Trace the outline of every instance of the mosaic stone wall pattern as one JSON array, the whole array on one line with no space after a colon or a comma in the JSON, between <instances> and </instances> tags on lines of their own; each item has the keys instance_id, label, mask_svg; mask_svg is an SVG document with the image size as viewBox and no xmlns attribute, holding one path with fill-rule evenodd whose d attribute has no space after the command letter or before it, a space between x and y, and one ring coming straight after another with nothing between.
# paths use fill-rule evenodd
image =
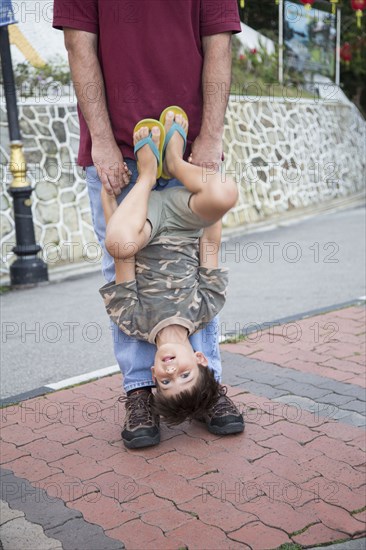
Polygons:
<instances>
[{"instance_id":1,"label":"mosaic stone wall pattern","mask_svg":"<svg viewBox=\"0 0 366 550\"><path fill-rule=\"evenodd\" d=\"M297 208L311 208L313 205L356 194L366 188L366 122L353 104L337 103L330 104L318 101L286 101L274 98L258 100L251 102L236 101L232 98L228 106L225 128L226 170L238 182L240 195L237 205L225 218L226 225L234 226L257 221Z\"/></svg>"},{"instance_id":2,"label":"mosaic stone wall pattern","mask_svg":"<svg viewBox=\"0 0 366 550\"><path fill-rule=\"evenodd\" d=\"M51 268L66 263L85 261L92 263L99 260L101 253L94 232L91 218L88 194L83 171L76 163L79 139L79 128L76 104L54 105L27 104L20 107L20 123L28 169L27 176L34 189L32 196L32 207L36 238L43 248L43 256ZM11 198L7 189L12 177L7 166L9 159L9 151L5 110L2 105L1 110L1 143L0 150L2 177L1 210L1 248L2 252L1 265L1 273L6 274L13 257L11 249L14 244L15 237Z\"/></svg>"},{"instance_id":3,"label":"mosaic stone wall pattern","mask_svg":"<svg viewBox=\"0 0 366 550\"><path fill-rule=\"evenodd\" d=\"M307 207L337 198L355 194L365 189L366 157L366 122L353 105L325 103L305 100L296 102L264 98L245 102L232 97L229 103L225 127L225 160L222 179L229 175L237 180L240 194L238 204L224 219L225 226L238 226L272 217L292 209ZM101 255L93 230L87 191L82 170L76 164L79 130L75 103L39 104L28 100L19 109L22 133L28 167L28 180L34 188L32 206L37 240L41 245L50 267L85 261L92 263L98 261ZM8 168L9 148L5 105L0 106L0 150L2 185L1 198L1 258L0 275L6 276L13 257L11 250L15 243L15 236L11 202L8 188L11 178Z\"/></svg>"}]
</instances>

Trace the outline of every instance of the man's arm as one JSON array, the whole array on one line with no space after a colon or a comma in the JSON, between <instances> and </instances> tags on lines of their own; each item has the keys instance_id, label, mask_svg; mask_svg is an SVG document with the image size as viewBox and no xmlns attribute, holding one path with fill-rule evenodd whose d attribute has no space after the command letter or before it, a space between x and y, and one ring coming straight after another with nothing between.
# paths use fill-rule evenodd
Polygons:
<instances>
[{"instance_id":1,"label":"man's arm","mask_svg":"<svg viewBox=\"0 0 366 550\"><path fill-rule=\"evenodd\" d=\"M204 59L202 78L203 96L203 115L200 133L192 145L192 152L190 160L193 164L200 165L204 163L214 163L220 166L222 157L222 140L224 125L224 120L229 94L231 82L231 33L226 32L210 36L204 36L202 39Z\"/></svg>"},{"instance_id":2,"label":"man's arm","mask_svg":"<svg viewBox=\"0 0 366 550\"><path fill-rule=\"evenodd\" d=\"M129 172L114 137L108 113L103 76L97 54L98 38L96 34L64 27L65 46L68 52L69 62L73 81L79 105L91 134L92 144L92 159L104 187L108 193L118 195L123 187L129 183Z\"/></svg>"}]
</instances>

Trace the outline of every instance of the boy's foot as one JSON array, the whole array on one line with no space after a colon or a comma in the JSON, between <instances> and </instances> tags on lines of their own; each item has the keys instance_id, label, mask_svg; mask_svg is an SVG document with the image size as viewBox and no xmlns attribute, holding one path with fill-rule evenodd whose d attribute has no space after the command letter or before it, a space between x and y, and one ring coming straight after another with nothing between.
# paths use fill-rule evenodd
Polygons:
<instances>
[{"instance_id":1,"label":"boy's foot","mask_svg":"<svg viewBox=\"0 0 366 550\"><path fill-rule=\"evenodd\" d=\"M138 162L138 167L140 176L143 176L151 180L153 187L156 183L157 165L158 167L157 159L148 143L141 147L136 154ZM140 128L134 133L133 138L134 146L136 146L139 141L148 137L151 132L151 138L157 149L159 149L161 129L157 126L154 126L150 132L149 128L144 126Z\"/></svg>"},{"instance_id":2,"label":"boy's foot","mask_svg":"<svg viewBox=\"0 0 366 550\"><path fill-rule=\"evenodd\" d=\"M166 147L163 165L163 171L166 176L172 177L171 173L174 173L174 169L175 163L183 158L183 154L184 140L177 130L175 131L169 141ZM188 132L188 121L180 114L176 114L172 111L168 111L165 117L165 134L167 135L174 122L182 127L185 134Z\"/></svg>"},{"instance_id":3,"label":"boy's foot","mask_svg":"<svg viewBox=\"0 0 366 550\"><path fill-rule=\"evenodd\" d=\"M152 407L153 403L153 394L147 390L143 389L132 393L128 396L123 396L118 400L125 403L126 413L126 417L121 435L125 446L128 448L138 448L156 445L160 442L159 416L153 413Z\"/></svg>"},{"instance_id":4,"label":"boy's foot","mask_svg":"<svg viewBox=\"0 0 366 550\"><path fill-rule=\"evenodd\" d=\"M244 432L244 423L243 416L230 398L226 395L227 389L225 386L221 386L219 399L209 412L205 415L203 419L206 423L208 430L212 433L220 435L227 435Z\"/></svg>"}]
</instances>

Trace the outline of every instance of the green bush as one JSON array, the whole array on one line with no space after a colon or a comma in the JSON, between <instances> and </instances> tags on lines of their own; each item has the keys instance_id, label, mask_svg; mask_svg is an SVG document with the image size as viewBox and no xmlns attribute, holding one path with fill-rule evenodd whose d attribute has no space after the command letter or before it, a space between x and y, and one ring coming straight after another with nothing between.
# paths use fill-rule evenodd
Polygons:
<instances>
[{"instance_id":1,"label":"green bush","mask_svg":"<svg viewBox=\"0 0 366 550\"><path fill-rule=\"evenodd\" d=\"M38 95L52 87L68 86L71 82L70 70L68 64L59 56L48 61L43 67L34 67L28 62L19 63L13 66L15 83L18 94L24 97L30 97ZM1 75L1 84L3 83Z\"/></svg>"},{"instance_id":2,"label":"green bush","mask_svg":"<svg viewBox=\"0 0 366 550\"><path fill-rule=\"evenodd\" d=\"M303 89L304 80L302 74L292 70L287 79L288 86L279 84L278 75L278 52L268 53L263 43L259 42L259 47L255 49L251 49L243 47L238 38L233 35L232 48L232 83L231 90L232 94L251 95L298 97L312 97L312 95Z\"/></svg>"}]
</instances>

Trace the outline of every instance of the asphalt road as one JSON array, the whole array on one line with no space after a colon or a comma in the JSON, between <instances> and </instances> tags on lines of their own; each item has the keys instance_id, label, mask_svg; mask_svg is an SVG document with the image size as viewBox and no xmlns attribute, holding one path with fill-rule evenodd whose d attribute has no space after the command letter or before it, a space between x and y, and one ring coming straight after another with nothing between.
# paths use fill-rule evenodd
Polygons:
<instances>
[{"instance_id":1,"label":"asphalt road","mask_svg":"<svg viewBox=\"0 0 366 550\"><path fill-rule=\"evenodd\" d=\"M365 295L365 211L363 206L329 213L323 213L308 219L270 229L235 236L222 244L221 264L230 268L230 284L227 302L220 316L222 334L237 333L255 328L258 324L355 299ZM1 298L2 345L1 350L2 373L0 386L2 398L12 396L44 385L115 364L108 319L97 289L104 283L99 273L25 290L7 292Z\"/></svg>"}]
</instances>

